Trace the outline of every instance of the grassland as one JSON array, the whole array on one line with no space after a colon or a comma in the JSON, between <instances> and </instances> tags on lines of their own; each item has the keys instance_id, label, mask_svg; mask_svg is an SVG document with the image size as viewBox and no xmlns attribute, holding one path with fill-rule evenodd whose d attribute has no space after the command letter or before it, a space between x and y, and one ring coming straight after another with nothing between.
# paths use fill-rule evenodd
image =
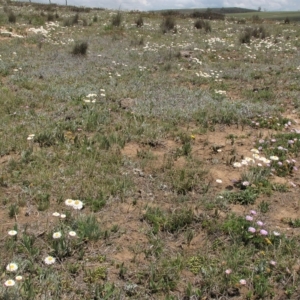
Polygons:
<instances>
[{"instance_id":1,"label":"grassland","mask_svg":"<svg viewBox=\"0 0 300 300\"><path fill-rule=\"evenodd\" d=\"M0 10L0 130L0 260L1 274L0 299L299 299L300 267L299 197L300 97L300 23L256 19L229 18L223 21L201 21L195 29L195 19L174 17L170 18L153 13L123 12L48 5L2 3Z\"/></svg>"}]
</instances>

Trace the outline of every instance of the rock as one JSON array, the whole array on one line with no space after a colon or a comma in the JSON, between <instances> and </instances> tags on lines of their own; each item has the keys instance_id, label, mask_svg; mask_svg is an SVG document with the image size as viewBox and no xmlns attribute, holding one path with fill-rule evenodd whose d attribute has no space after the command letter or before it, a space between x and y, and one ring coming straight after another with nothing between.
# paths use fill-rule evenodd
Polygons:
<instances>
[{"instance_id":1,"label":"rock","mask_svg":"<svg viewBox=\"0 0 300 300\"><path fill-rule=\"evenodd\" d=\"M180 53L181 57L188 58L190 58L193 52L194 51L187 51L184 50L180 51Z\"/></svg>"},{"instance_id":2,"label":"rock","mask_svg":"<svg viewBox=\"0 0 300 300\"><path fill-rule=\"evenodd\" d=\"M7 31L1 31L0 34L2 37L11 37L12 35L12 33Z\"/></svg>"},{"instance_id":3,"label":"rock","mask_svg":"<svg viewBox=\"0 0 300 300\"><path fill-rule=\"evenodd\" d=\"M125 99L121 99L120 102L120 107L124 109L128 109L132 108L135 104L135 100L130 98L123 98Z\"/></svg>"}]
</instances>

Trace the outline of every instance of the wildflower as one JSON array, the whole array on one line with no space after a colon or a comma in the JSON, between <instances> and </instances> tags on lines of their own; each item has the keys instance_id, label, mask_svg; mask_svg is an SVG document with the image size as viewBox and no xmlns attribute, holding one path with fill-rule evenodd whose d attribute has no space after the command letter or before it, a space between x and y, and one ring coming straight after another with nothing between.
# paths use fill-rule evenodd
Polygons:
<instances>
[{"instance_id":1,"label":"wildflower","mask_svg":"<svg viewBox=\"0 0 300 300\"><path fill-rule=\"evenodd\" d=\"M33 140L35 136L35 134L30 134L29 136L28 134L27 140Z\"/></svg>"},{"instance_id":2,"label":"wildflower","mask_svg":"<svg viewBox=\"0 0 300 300\"><path fill-rule=\"evenodd\" d=\"M93 97L97 97L97 94L88 94L86 97L88 98Z\"/></svg>"},{"instance_id":3,"label":"wildflower","mask_svg":"<svg viewBox=\"0 0 300 300\"><path fill-rule=\"evenodd\" d=\"M270 156L270 159L274 161L275 161L279 160L278 156Z\"/></svg>"},{"instance_id":4,"label":"wildflower","mask_svg":"<svg viewBox=\"0 0 300 300\"><path fill-rule=\"evenodd\" d=\"M218 183L222 183L222 180L220 179L216 179L217 184Z\"/></svg>"},{"instance_id":5,"label":"wildflower","mask_svg":"<svg viewBox=\"0 0 300 300\"><path fill-rule=\"evenodd\" d=\"M253 156L255 159L260 160L260 156L256 153L254 153Z\"/></svg>"},{"instance_id":6,"label":"wildflower","mask_svg":"<svg viewBox=\"0 0 300 300\"><path fill-rule=\"evenodd\" d=\"M66 214L62 214L59 216L63 219L66 218Z\"/></svg>"},{"instance_id":7,"label":"wildflower","mask_svg":"<svg viewBox=\"0 0 300 300\"><path fill-rule=\"evenodd\" d=\"M271 259L270 263L273 267L274 266L276 265L276 261L272 260Z\"/></svg>"},{"instance_id":8,"label":"wildflower","mask_svg":"<svg viewBox=\"0 0 300 300\"><path fill-rule=\"evenodd\" d=\"M60 215L60 213L56 212L55 211L52 215L56 217L59 217Z\"/></svg>"},{"instance_id":9,"label":"wildflower","mask_svg":"<svg viewBox=\"0 0 300 300\"><path fill-rule=\"evenodd\" d=\"M248 164L247 160L243 160L242 159L241 164L247 166Z\"/></svg>"},{"instance_id":10,"label":"wildflower","mask_svg":"<svg viewBox=\"0 0 300 300\"><path fill-rule=\"evenodd\" d=\"M276 231L273 231L274 236L280 236L280 233Z\"/></svg>"},{"instance_id":11,"label":"wildflower","mask_svg":"<svg viewBox=\"0 0 300 300\"><path fill-rule=\"evenodd\" d=\"M80 210L83 208L83 204L82 201L78 200L74 200L74 202L72 206L73 206L73 208L77 210L77 209Z\"/></svg>"},{"instance_id":12,"label":"wildflower","mask_svg":"<svg viewBox=\"0 0 300 300\"><path fill-rule=\"evenodd\" d=\"M73 206L74 204L74 200L70 199L66 199L68 200L65 200L65 204L68 206Z\"/></svg>"},{"instance_id":13,"label":"wildflower","mask_svg":"<svg viewBox=\"0 0 300 300\"><path fill-rule=\"evenodd\" d=\"M7 265L6 270L10 272L16 271L18 268L17 264L15 263L11 263Z\"/></svg>"},{"instance_id":14,"label":"wildflower","mask_svg":"<svg viewBox=\"0 0 300 300\"><path fill-rule=\"evenodd\" d=\"M10 279L6 281L5 281L4 285L8 287L10 287L15 285L15 281L11 279Z\"/></svg>"},{"instance_id":15,"label":"wildflower","mask_svg":"<svg viewBox=\"0 0 300 300\"><path fill-rule=\"evenodd\" d=\"M260 230L260 234L264 236L268 235L268 232L266 230L262 229Z\"/></svg>"},{"instance_id":16,"label":"wildflower","mask_svg":"<svg viewBox=\"0 0 300 300\"><path fill-rule=\"evenodd\" d=\"M225 269L225 274L228 275L232 273L232 270L231 269L227 269L226 271Z\"/></svg>"},{"instance_id":17,"label":"wildflower","mask_svg":"<svg viewBox=\"0 0 300 300\"><path fill-rule=\"evenodd\" d=\"M245 159L245 161L253 163L256 161L251 157L246 156Z\"/></svg>"},{"instance_id":18,"label":"wildflower","mask_svg":"<svg viewBox=\"0 0 300 300\"><path fill-rule=\"evenodd\" d=\"M248 221L252 221L253 219L253 217L248 215L247 215L245 219Z\"/></svg>"},{"instance_id":19,"label":"wildflower","mask_svg":"<svg viewBox=\"0 0 300 300\"><path fill-rule=\"evenodd\" d=\"M23 277L19 275L14 278L18 281L20 281L24 278Z\"/></svg>"},{"instance_id":20,"label":"wildflower","mask_svg":"<svg viewBox=\"0 0 300 300\"><path fill-rule=\"evenodd\" d=\"M248 230L248 232L255 233L256 231L257 230L253 227L249 227Z\"/></svg>"},{"instance_id":21,"label":"wildflower","mask_svg":"<svg viewBox=\"0 0 300 300\"><path fill-rule=\"evenodd\" d=\"M259 154L259 150L255 148L251 149L250 151L256 154Z\"/></svg>"},{"instance_id":22,"label":"wildflower","mask_svg":"<svg viewBox=\"0 0 300 300\"><path fill-rule=\"evenodd\" d=\"M15 230L10 230L9 232L8 230L8 235L13 236L17 235L17 231Z\"/></svg>"},{"instance_id":23,"label":"wildflower","mask_svg":"<svg viewBox=\"0 0 300 300\"><path fill-rule=\"evenodd\" d=\"M77 235L75 231L70 231L69 234L71 237L75 237Z\"/></svg>"},{"instance_id":24,"label":"wildflower","mask_svg":"<svg viewBox=\"0 0 300 300\"><path fill-rule=\"evenodd\" d=\"M259 226L263 226L265 224L261 221L257 221L256 224Z\"/></svg>"},{"instance_id":25,"label":"wildflower","mask_svg":"<svg viewBox=\"0 0 300 300\"><path fill-rule=\"evenodd\" d=\"M44 262L48 265L54 264L55 262L55 258L51 256L47 256L44 260Z\"/></svg>"},{"instance_id":26,"label":"wildflower","mask_svg":"<svg viewBox=\"0 0 300 300\"><path fill-rule=\"evenodd\" d=\"M250 214L255 215L258 213L254 210L250 210Z\"/></svg>"},{"instance_id":27,"label":"wildflower","mask_svg":"<svg viewBox=\"0 0 300 300\"><path fill-rule=\"evenodd\" d=\"M246 280L244 279L242 279L238 282L242 285L246 285Z\"/></svg>"},{"instance_id":28,"label":"wildflower","mask_svg":"<svg viewBox=\"0 0 300 300\"><path fill-rule=\"evenodd\" d=\"M266 243L270 245L272 245L272 242L267 238L265 238Z\"/></svg>"},{"instance_id":29,"label":"wildflower","mask_svg":"<svg viewBox=\"0 0 300 300\"><path fill-rule=\"evenodd\" d=\"M241 184L244 186L249 186L251 184L247 181L245 181Z\"/></svg>"},{"instance_id":30,"label":"wildflower","mask_svg":"<svg viewBox=\"0 0 300 300\"><path fill-rule=\"evenodd\" d=\"M236 161L233 165L233 167L238 168L239 168L243 165L241 163L237 162Z\"/></svg>"},{"instance_id":31,"label":"wildflower","mask_svg":"<svg viewBox=\"0 0 300 300\"><path fill-rule=\"evenodd\" d=\"M55 232L54 234L53 232L53 237L54 239L58 239L61 238L62 235L61 232Z\"/></svg>"}]
</instances>

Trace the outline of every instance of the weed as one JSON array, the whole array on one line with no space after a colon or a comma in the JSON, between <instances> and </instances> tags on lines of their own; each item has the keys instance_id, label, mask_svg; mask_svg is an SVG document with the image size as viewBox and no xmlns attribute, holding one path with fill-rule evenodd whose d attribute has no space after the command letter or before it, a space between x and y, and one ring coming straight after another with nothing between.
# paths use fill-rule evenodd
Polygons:
<instances>
[{"instance_id":1,"label":"weed","mask_svg":"<svg viewBox=\"0 0 300 300\"><path fill-rule=\"evenodd\" d=\"M172 30L175 30L176 24L176 23L173 17L170 16L166 16L168 17L164 18L160 26L161 29L163 33L166 33Z\"/></svg>"},{"instance_id":2,"label":"weed","mask_svg":"<svg viewBox=\"0 0 300 300\"><path fill-rule=\"evenodd\" d=\"M45 194L41 193L43 194L37 194L35 198L35 202L36 202L38 206L38 210L40 211L44 211L48 209L50 205L50 196L49 194Z\"/></svg>"},{"instance_id":3,"label":"weed","mask_svg":"<svg viewBox=\"0 0 300 300\"><path fill-rule=\"evenodd\" d=\"M268 202L264 201L263 201L259 204L258 208L259 207L260 212L265 213L267 213L269 210L270 204Z\"/></svg>"},{"instance_id":4,"label":"weed","mask_svg":"<svg viewBox=\"0 0 300 300\"><path fill-rule=\"evenodd\" d=\"M142 16L140 14L139 16L135 21L136 26L138 27L142 27L144 25L144 21Z\"/></svg>"},{"instance_id":5,"label":"weed","mask_svg":"<svg viewBox=\"0 0 300 300\"><path fill-rule=\"evenodd\" d=\"M290 219L288 223L289 225L290 226L294 228L299 228L300 226L300 220L299 218L297 219Z\"/></svg>"},{"instance_id":6,"label":"weed","mask_svg":"<svg viewBox=\"0 0 300 300\"><path fill-rule=\"evenodd\" d=\"M12 204L9 206L9 210L8 214L10 218L15 218L19 211L19 206L16 204Z\"/></svg>"},{"instance_id":7,"label":"weed","mask_svg":"<svg viewBox=\"0 0 300 300\"><path fill-rule=\"evenodd\" d=\"M100 266L96 268L91 270L86 270L85 273L84 278L84 282L93 283L99 282L99 280L105 280L107 277L107 268L103 266Z\"/></svg>"},{"instance_id":8,"label":"weed","mask_svg":"<svg viewBox=\"0 0 300 300\"><path fill-rule=\"evenodd\" d=\"M9 23L16 23L16 18L17 20L16 16L13 11L10 11L8 14L8 19Z\"/></svg>"},{"instance_id":9,"label":"weed","mask_svg":"<svg viewBox=\"0 0 300 300\"><path fill-rule=\"evenodd\" d=\"M86 215L88 216L83 215L78 218L74 223L72 227L74 230L78 231L79 236L84 239L93 240L97 240L101 237L101 233L99 225L94 215Z\"/></svg>"},{"instance_id":10,"label":"weed","mask_svg":"<svg viewBox=\"0 0 300 300\"><path fill-rule=\"evenodd\" d=\"M122 18L123 20L122 14L119 10L116 14L114 14L111 20L111 25L114 27L120 27L122 23Z\"/></svg>"},{"instance_id":11,"label":"weed","mask_svg":"<svg viewBox=\"0 0 300 300\"><path fill-rule=\"evenodd\" d=\"M76 42L73 48L72 53L74 55L82 55L82 56L86 55L88 47L88 43L84 41L85 42Z\"/></svg>"},{"instance_id":12,"label":"weed","mask_svg":"<svg viewBox=\"0 0 300 300\"><path fill-rule=\"evenodd\" d=\"M252 188L248 188L248 189L237 192L233 192L227 191L223 193L222 194L223 198L230 203L239 204L245 205L254 204L256 199L257 199L258 195L257 191L254 191L256 190Z\"/></svg>"}]
</instances>

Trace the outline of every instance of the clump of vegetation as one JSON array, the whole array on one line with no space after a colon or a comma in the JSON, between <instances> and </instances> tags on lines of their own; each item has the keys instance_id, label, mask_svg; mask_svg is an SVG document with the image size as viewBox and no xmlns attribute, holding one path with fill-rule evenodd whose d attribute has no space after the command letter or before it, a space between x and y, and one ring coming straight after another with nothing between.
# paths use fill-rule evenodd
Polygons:
<instances>
[{"instance_id":1,"label":"clump of vegetation","mask_svg":"<svg viewBox=\"0 0 300 300\"><path fill-rule=\"evenodd\" d=\"M260 27L246 27L239 37L239 42L242 43L250 44L251 40L252 37L256 39L265 39L268 35L267 31L266 30L263 26L258 26Z\"/></svg>"},{"instance_id":2,"label":"clump of vegetation","mask_svg":"<svg viewBox=\"0 0 300 300\"><path fill-rule=\"evenodd\" d=\"M164 18L160 26L161 29L163 33L166 33L170 31L175 31L176 27L176 23L174 18L172 16L168 16Z\"/></svg>"},{"instance_id":3,"label":"clump of vegetation","mask_svg":"<svg viewBox=\"0 0 300 300\"><path fill-rule=\"evenodd\" d=\"M16 23L16 20L17 18L13 11L9 11L8 16L8 22L11 23Z\"/></svg>"},{"instance_id":4,"label":"clump of vegetation","mask_svg":"<svg viewBox=\"0 0 300 300\"><path fill-rule=\"evenodd\" d=\"M111 20L111 25L114 27L120 27L122 23L122 18L123 20L122 14L119 10L117 13L118 14L113 15L112 19Z\"/></svg>"},{"instance_id":5,"label":"clump of vegetation","mask_svg":"<svg viewBox=\"0 0 300 300\"><path fill-rule=\"evenodd\" d=\"M79 15L78 13L73 16L64 20L63 22L63 26L67 27L72 26L73 26L79 23Z\"/></svg>"},{"instance_id":6,"label":"clump of vegetation","mask_svg":"<svg viewBox=\"0 0 300 300\"><path fill-rule=\"evenodd\" d=\"M88 43L85 41L81 41L83 42L76 42L73 48L72 53L74 55L86 55L88 47Z\"/></svg>"},{"instance_id":7,"label":"clump of vegetation","mask_svg":"<svg viewBox=\"0 0 300 300\"><path fill-rule=\"evenodd\" d=\"M142 27L144 25L144 21L142 16L140 14L139 16L135 21L136 26L138 27Z\"/></svg>"},{"instance_id":8,"label":"clump of vegetation","mask_svg":"<svg viewBox=\"0 0 300 300\"><path fill-rule=\"evenodd\" d=\"M211 26L209 22L210 21L206 21L199 19L197 20L196 20L194 24L195 28L200 29L204 29L205 32L211 32Z\"/></svg>"}]
</instances>

